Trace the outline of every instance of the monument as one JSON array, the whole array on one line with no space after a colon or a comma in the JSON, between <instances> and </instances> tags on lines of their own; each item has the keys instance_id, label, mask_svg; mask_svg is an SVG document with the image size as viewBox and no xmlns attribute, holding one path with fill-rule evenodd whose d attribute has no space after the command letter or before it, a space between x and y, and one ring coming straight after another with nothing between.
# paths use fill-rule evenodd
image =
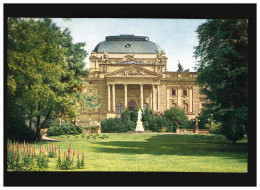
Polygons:
<instances>
[{"instance_id":1,"label":"monument","mask_svg":"<svg viewBox=\"0 0 260 190\"><path fill-rule=\"evenodd\" d=\"M135 131L141 133L139 132L144 132L143 123L141 120L142 118L142 113L141 109L139 109L138 114L138 118L136 127Z\"/></svg>"}]
</instances>

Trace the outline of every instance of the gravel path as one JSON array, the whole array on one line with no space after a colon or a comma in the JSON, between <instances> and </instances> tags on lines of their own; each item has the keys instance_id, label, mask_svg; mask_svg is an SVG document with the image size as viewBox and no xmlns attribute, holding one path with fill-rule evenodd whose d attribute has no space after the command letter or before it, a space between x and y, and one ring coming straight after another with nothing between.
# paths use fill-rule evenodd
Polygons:
<instances>
[{"instance_id":1,"label":"gravel path","mask_svg":"<svg viewBox=\"0 0 260 190\"><path fill-rule=\"evenodd\" d=\"M44 135L42 135L42 140L49 141L54 141L61 142L66 140L59 140L50 138Z\"/></svg>"}]
</instances>

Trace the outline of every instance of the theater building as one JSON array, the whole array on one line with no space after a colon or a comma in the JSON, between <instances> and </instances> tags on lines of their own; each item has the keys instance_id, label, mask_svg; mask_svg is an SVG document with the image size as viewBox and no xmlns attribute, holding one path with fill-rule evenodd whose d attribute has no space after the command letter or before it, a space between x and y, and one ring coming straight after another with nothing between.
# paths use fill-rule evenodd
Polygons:
<instances>
[{"instance_id":1,"label":"theater building","mask_svg":"<svg viewBox=\"0 0 260 190\"><path fill-rule=\"evenodd\" d=\"M123 110L127 108L132 109L137 106L143 110L147 107L155 112L163 112L172 107L177 106L184 110L190 120L194 118L196 114L200 112L202 107L202 103L206 98L199 93L199 86L195 83L196 76L196 72L171 72L167 71L167 64L174 64L172 63L167 63L167 58L165 53L158 44L150 41L148 37L144 36L123 35L117 36L107 36L105 40L96 45L90 56L90 76L85 79L88 83L84 92L95 95L100 95L97 100L100 104L100 108L90 109L82 107L80 111L80 116L78 119L79 125L97 125L103 120L108 118L119 117Z\"/></svg>"}]
</instances>

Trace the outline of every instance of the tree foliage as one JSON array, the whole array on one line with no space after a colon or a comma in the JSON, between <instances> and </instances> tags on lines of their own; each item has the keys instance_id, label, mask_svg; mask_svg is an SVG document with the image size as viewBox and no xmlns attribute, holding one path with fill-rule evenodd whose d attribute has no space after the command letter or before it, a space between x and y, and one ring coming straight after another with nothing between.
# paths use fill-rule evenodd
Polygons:
<instances>
[{"instance_id":1,"label":"tree foliage","mask_svg":"<svg viewBox=\"0 0 260 190\"><path fill-rule=\"evenodd\" d=\"M181 62L178 62L177 68L178 66L177 72L183 72L184 70L183 66L179 63Z\"/></svg>"},{"instance_id":2,"label":"tree foliage","mask_svg":"<svg viewBox=\"0 0 260 190\"><path fill-rule=\"evenodd\" d=\"M214 115L215 119L223 124L228 123L238 123L247 129L248 94L248 20L220 19L209 20L198 27L197 29L199 44L196 48L194 57L199 58L198 65L198 75L197 80L202 88L202 93L206 94L210 102L206 107L211 110Z\"/></svg>"},{"instance_id":3,"label":"tree foliage","mask_svg":"<svg viewBox=\"0 0 260 190\"><path fill-rule=\"evenodd\" d=\"M164 112L164 117L168 120L169 120L173 122L173 126L177 128L183 128L187 125L188 119L184 111L184 110L181 109L177 107L173 107L169 109Z\"/></svg>"},{"instance_id":4,"label":"tree foliage","mask_svg":"<svg viewBox=\"0 0 260 190\"><path fill-rule=\"evenodd\" d=\"M11 121L20 118L21 122L30 119L36 118L37 122L36 127L36 139L39 140L39 136L40 130L50 115L60 113L74 119L77 116L79 107L82 105L89 107L94 107L99 105L94 103L96 96L89 96L81 92L85 84L83 77L88 76L88 70L84 69L85 63L84 63L87 53L84 49L85 43L73 43L70 33L67 29L63 31L58 27L48 18L41 19L13 18L8 18L8 49L7 53L8 57L7 89L8 97L8 126L11 127L13 125Z\"/></svg>"}]
</instances>

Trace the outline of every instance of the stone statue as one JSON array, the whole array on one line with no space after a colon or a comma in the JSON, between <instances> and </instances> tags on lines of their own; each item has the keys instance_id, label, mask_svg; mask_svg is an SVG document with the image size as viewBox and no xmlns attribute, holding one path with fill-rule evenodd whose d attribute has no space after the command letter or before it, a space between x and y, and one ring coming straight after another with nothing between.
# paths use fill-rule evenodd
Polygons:
<instances>
[{"instance_id":1,"label":"stone statue","mask_svg":"<svg viewBox=\"0 0 260 190\"><path fill-rule=\"evenodd\" d=\"M142 117L142 113L140 109L139 108L138 115L138 121L141 121Z\"/></svg>"},{"instance_id":2,"label":"stone statue","mask_svg":"<svg viewBox=\"0 0 260 190\"><path fill-rule=\"evenodd\" d=\"M104 52L103 55L104 60L108 60L109 57L108 54L107 50L103 49Z\"/></svg>"},{"instance_id":3,"label":"stone statue","mask_svg":"<svg viewBox=\"0 0 260 190\"><path fill-rule=\"evenodd\" d=\"M162 55L164 52L160 50L158 51L157 52L157 61L159 61L161 63L163 59L163 55Z\"/></svg>"},{"instance_id":4,"label":"stone statue","mask_svg":"<svg viewBox=\"0 0 260 190\"><path fill-rule=\"evenodd\" d=\"M140 133L143 132L144 132L143 123L141 120L142 118L142 113L141 109L139 109L138 114L138 118L136 127L135 131Z\"/></svg>"}]
</instances>

